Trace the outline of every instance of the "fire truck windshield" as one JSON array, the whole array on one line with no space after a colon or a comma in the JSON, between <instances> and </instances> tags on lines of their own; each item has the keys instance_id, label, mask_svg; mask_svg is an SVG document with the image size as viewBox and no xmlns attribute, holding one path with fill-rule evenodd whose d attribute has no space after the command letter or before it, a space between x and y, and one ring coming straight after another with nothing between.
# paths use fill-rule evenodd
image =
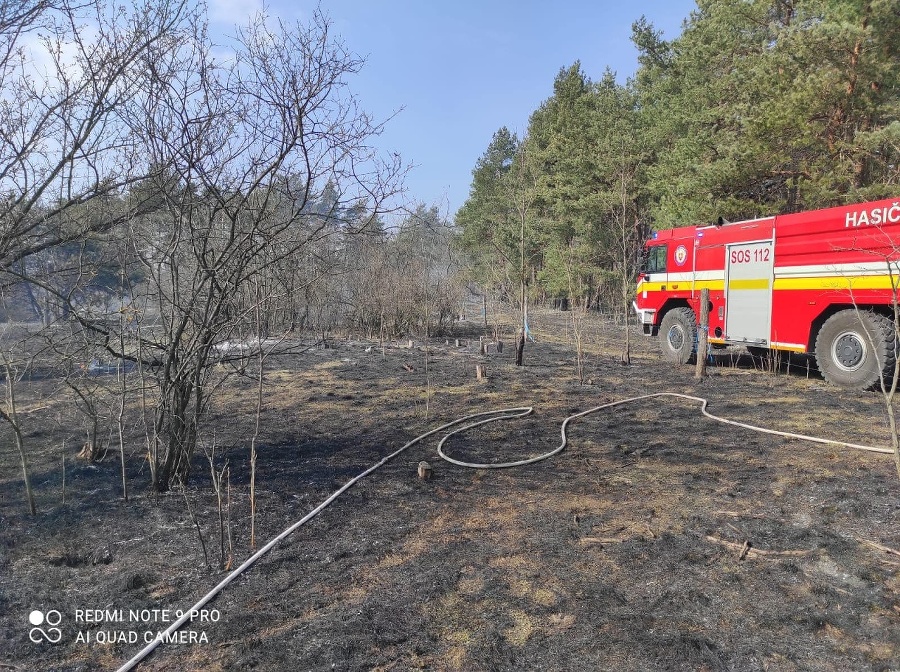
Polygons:
<instances>
[{"instance_id":1,"label":"fire truck windshield","mask_svg":"<svg viewBox=\"0 0 900 672\"><path fill-rule=\"evenodd\" d=\"M645 274L658 273L662 273L666 272L667 247L666 243L660 245L650 246L645 249L642 272Z\"/></svg>"}]
</instances>

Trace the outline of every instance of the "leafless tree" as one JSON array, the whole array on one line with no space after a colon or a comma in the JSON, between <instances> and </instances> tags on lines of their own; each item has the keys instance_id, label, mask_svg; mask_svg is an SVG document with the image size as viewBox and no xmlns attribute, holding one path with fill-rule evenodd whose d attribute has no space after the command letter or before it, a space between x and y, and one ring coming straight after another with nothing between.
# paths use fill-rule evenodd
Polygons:
<instances>
[{"instance_id":1,"label":"leafless tree","mask_svg":"<svg viewBox=\"0 0 900 672\"><path fill-rule=\"evenodd\" d=\"M524 362L524 350L528 335L528 303L529 271L533 272L534 242L532 228L535 215L536 187L535 183L537 171L530 163L531 157L527 152L526 145L522 145L514 161L506 183L515 209L517 248L517 258L514 265L516 275L514 285L517 286L520 320L515 349L515 366L522 366Z\"/></svg>"},{"instance_id":2,"label":"leafless tree","mask_svg":"<svg viewBox=\"0 0 900 672\"><path fill-rule=\"evenodd\" d=\"M140 334L144 352L157 353L159 394L154 432L154 486L166 490L172 478L184 481L197 441L198 428L214 385L212 368L226 339L244 342L254 332L253 305L241 302L246 290L264 276L271 265L314 247L326 237L362 231L377 217L387 197L398 191L402 168L397 160L382 164L367 144L381 128L358 110L355 100L345 90L345 81L362 63L330 38L328 22L318 13L310 26L269 28L262 16L238 33L233 60L223 65L214 60L202 33L177 48L152 54L144 65L156 73L134 97L129 121L153 164L166 167L165 177L146 182L134 208L152 200L159 204L150 223L133 241L148 279L145 310L157 312L157 329ZM313 210L318 185L331 184L335 203L324 211ZM363 201L367 207L353 209L353 221L341 215ZM141 221L136 211L130 221Z\"/></svg>"},{"instance_id":3,"label":"leafless tree","mask_svg":"<svg viewBox=\"0 0 900 672\"><path fill-rule=\"evenodd\" d=\"M82 256L59 253L64 245L82 246L93 234L111 230L121 219L122 211L115 208L118 193L145 176L146 164L139 157L136 140L120 115L134 81L144 75L142 62L153 47L193 23L186 1L151 0L126 7L100 0L0 0L0 270L0 283L14 307L17 294L25 298L45 327L62 315L81 279L77 262ZM15 375L7 376L8 419L19 437L21 430L19 414L15 413ZM0 347L8 373L15 374L17 358L6 340Z\"/></svg>"},{"instance_id":4,"label":"leafless tree","mask_svg":"<svg viewBox=\"0 0 900 672\"><path fill-rule=\"evenodd\" d=\"M213 364L235 357L246 362L261 345L261 333L297 324L296 289L308 294L329 271L331 240L351 237L372 226L401 187L404 168L396 155L384 160L371 146L383 127L362 111L347 86L363 62L332 37L328 20L317 12L308 24L285 25L260 14L213 54L201 8L182 0L147 0L131 9L101 0L0 1L0 33L9 40L0 51L0 192L0 260L6 286L23 283L43 313L74 319L114 361L128 361L139 367L143 400L151 386L155 399L143 406L153 414L148 453L154 486L160 491L185 480L198 439L199 426L220 377ZM320 263L308 274L305 262L319 255ZM265 321L257 312L261 300L267 301ZM272 318L282 301L282 324ZM241 344L235 356L227 342ZM118 406L120 425L126 407Z\"/></svg>"},{"instance_id":5,"label":"leafless tree","mask_svg":"<svg viewBox=\"0 0 900 672\"><path fill-rule=\"evenodd\" d=\"M69 317L75 324L48 335L60 359L67 361L69 386L89 420L89 444L97 446L100 421L114 412L106 404L108 392L120 395L115 410L126 497L124 428L128 395L139 391L153 485L160 491L186 479L208 402L223 376L215 363L262 358L263 336L299 326L312 308L323 334L344 314L346 292L338 267L347 242L377 223L388 199L399 190L404 170L397 157L382 161L370 145L382 127L360 110L347 82L363 62L331 37L329 22L319 13L306 25L285 25L257 16L214 56L201 8L184 0L148 0L128 8L103 0L0 0L0 193L0 283L22 294L43 324ZM103 361L135 366L136 387L121 376L115 390L77 367ZM16 359L4 350L8 385L7 422L21 439L21 418L16 412ZM24 445L19 444L31 509L33 504ZM395 255L395 279L402 278L402 259Z\"/></svg>"},{"instance_id":6,"label":"leafless tree","mask_svg":"<svg viewBox=\"0 0 900 672\"><path fill-rule=\"evenodd\" d=\"M846 279L850 304L848 308L834 313L822 325L816 337L816 361L821 373L828 381L850 387L868 384L881 392L887 416L895 469L900 477L900 430L897 419L895 404L900 378L900 262L900 248L895 241L895 233L879 225L865 230L850 251L871 256L879 265L883 264L884 276L889 280L891 302L888 306L871 304L859 300L852 277ZM846 367L837 363L837 338L863 345L858 351L862 356L852 371L846 371Z\"/></svg>"},{"instance_id":7,"label":"leafless tree","mask_svg":"<svg viewBox=\"0 0 900 672\"><path fill-rule=\"evenodd\" d=\"M646 228L640 221L634 192L637 179L636 173L638 166L636 162L628 160L623 139L616 172L617 182L617 201L611 208L614 248L615 258L612 265L617 271L619 290L619 296L616 304L624 314L624 335L621 362L626 365L631 365L631 346L629 321L630 309L634 294L635 282L640 260L640 250L647 233Z\"/></svg>"},{"instance_id":8,"label":"leafless tree","mask_svg":"<svg viewBox=\"0 0 900 672\"><path fill-rule=\"evenodd\" d=\"M105 216L84 216L85 203L112 197L146 175L146 164L141 160L136 139L120 116L137 80L147 75L143 68L149 53L164 47L190 21L186 0L147 0L128 9L100 0L1 0L0 5L0 130L0 241L0 267L10 268L22 260L70 241L82 241L91 232L112 228L117 218Z\"/></svg>"}]
</instances>

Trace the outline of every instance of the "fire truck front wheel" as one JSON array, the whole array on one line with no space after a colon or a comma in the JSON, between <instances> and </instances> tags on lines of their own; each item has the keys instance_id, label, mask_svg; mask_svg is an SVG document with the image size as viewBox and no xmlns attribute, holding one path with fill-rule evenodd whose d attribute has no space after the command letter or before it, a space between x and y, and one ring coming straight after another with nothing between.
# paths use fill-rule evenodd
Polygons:
<instances>
[{"instance_id":1,"label":"fire truck front wheel","mask_svg":"<svg viewBox=\"0 0 900 672\"><path fill-rule=\"evenodd\" d=\"M829 317L823 325L816 339L816 359L819 370L827 381L838 386L855 389L869 389L877 386L883 374L888 385L894 364L894 324L887 317L871 312L851 310L844 310Z\"/></svg>"},{"instance_id":2,"label":"fire truck front wheel","mask_svg":"<svg viewBox=\"0 0 900 672\"><path fill-rule=\"evenodd\" d=\"M677 364L685 364L689 362L694 352L697 336L697 328L695 314L689 307L678 307L670 310L665 314L660 324L659 335L663 358L668 361Z\"/></svg>"}]
</instances>

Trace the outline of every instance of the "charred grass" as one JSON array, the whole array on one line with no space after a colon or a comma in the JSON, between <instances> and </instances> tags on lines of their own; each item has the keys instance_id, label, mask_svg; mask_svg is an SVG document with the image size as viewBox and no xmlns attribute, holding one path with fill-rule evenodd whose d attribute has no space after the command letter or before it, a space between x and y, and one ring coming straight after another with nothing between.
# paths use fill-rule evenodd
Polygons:
<instances>
[{"instance_id":1,"label":"charred grass","mask_svg":"<svg viewBox=\"0 0 900 672\"><path fill-rule=\"evenodd\" d=\"M571 424L568 449L548 462L502 471L460 469L436 458L435 440L413 448L373 474L259 561L211 603L220 620L190 626L205 633L209 643L162 646L138 668L149 670L900 670L900 556L880 548L900 549L898 479L889 457L762 434L705 419L690 401L658 398L589 415ZM412 348L350 340L269 363L257 479L257 546L272 538L352 477L419 434L463 415L500 407L534 405L529 418L477 428L453 439L447 450L467 461L510 461L545 452L559 444L559 423L568 415L617 399L664 390L708 397L712 413L752 424L866 444L887 444L887 427L880 395L844 392L827 386L800 361L763 370L746 354L720 353L704 381L660 361L653 343L633 334L634 364L620 365L621 330L599 315L585 318L586 385L577 382L567 314L546 312L533 317L537 341L527 345L524 368L513 367L511 347L482 359L466 334L460 347L439 338ZM16 454L9 442L3 450L0 488L0 668L56 670L116 670L141 644L77 642L78 631L163 629L166 624L76 623L76 609L185 609L224 577L218 511L206 457L200 455L189 487L162 495L149 494L141 446L136 438L127 465L133 498L122 502L116 459L90 464L74 461L74 446L63 447L66 408L49 381L34 381L22 397L42 419L27 436L40 514L25 516ZM249 439L252 432L255 384L250 377L232 379L217 398L204 440L218 447L214 463L230 465L232 566L249 556ZM62 613L60 644L30 641L28 614L35 609ZM425 458L435 467L431 481L416 478L416 465ZM66 501L61 498L62 452L67 450ZM488 365L488 381L475 381L475 362ZM198 538L198 523L207 547L208 567Z\"/></svg>"}]
</instances>

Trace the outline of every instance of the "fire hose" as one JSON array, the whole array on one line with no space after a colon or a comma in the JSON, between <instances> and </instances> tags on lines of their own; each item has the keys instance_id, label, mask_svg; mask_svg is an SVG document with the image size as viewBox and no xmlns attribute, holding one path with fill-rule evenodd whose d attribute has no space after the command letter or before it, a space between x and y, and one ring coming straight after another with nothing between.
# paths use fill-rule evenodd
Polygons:
<instances>
[{"instance_id":1,"label":"fire hose","mask_svg":"<svg viewBox=\"0 0 900 672\"><path fill-rule=\"evenodd\" d=\"M700 403L700 411L706 417L718 422L776 436L834 446L884 454L893 454L890 448L874 447L765 428L717 416L707 410L708 402L705 398L672 392L658 392L629 398L607 403L570 415L564 419L561 425L561 443L553 450L527 459L500 463L473 463L451 458L444 451L445 444L452 436L489 423L526 417L533 412L533 407L528 406L499 409L467 415L440 426L416 437L398 449L350 480L302 518L288 527L257 551L200 599L195 604L126 663L119 668L117 672L127 672L133 669L160 644L198 614L200 610L220 593L239 576L286 538L320 513L358 482L416 444L433 435L454 428L443 436L437 446L437 451L441 458L460 467L483 469L497 469L528 465L550 458L564 450L568 442L567 428L572 421L605 409L660 397L678 398Z\"/></svg>"}]
</instances>

